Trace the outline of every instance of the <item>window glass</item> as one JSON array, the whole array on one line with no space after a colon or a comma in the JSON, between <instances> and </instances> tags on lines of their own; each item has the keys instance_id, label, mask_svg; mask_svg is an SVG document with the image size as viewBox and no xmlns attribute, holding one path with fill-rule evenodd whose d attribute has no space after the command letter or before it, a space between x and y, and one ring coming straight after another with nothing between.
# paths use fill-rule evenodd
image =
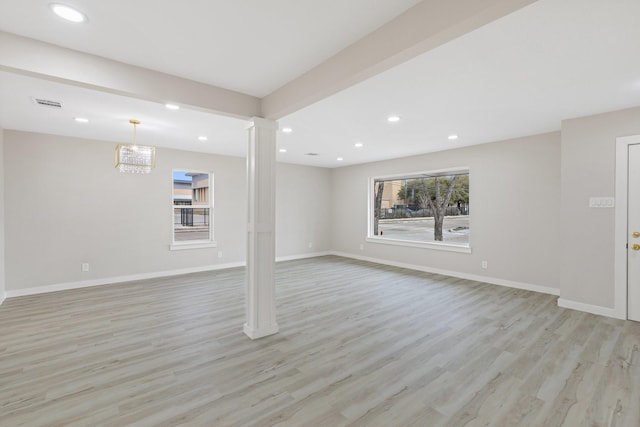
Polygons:
<instances>
[{"instance_id":1,"label":"window glass","mask_svg":"<svg viewBox=\"0 0 640 427\"><path fill-rule=\"evenodd\" d=\"M203 172L197 172L181 170L173 170L173 243L181 243L204 242L212 240L211 216L212 210L212 194L210 184L212 180L212 174Z\"/></svg>"},{"instance_id":2,"label":"window glass","mask_svg":"<svg viewBox=\"0 0 640 427\"><path fill-rule=\"evenodd\" d=\"M403 241L435 243L447 243L455 245L469 246L470 221L469 184L469 171L465 169L431 173L424 173L388 178L373 178L371 224L370 237Z\"/></svg>"}]
</instances>

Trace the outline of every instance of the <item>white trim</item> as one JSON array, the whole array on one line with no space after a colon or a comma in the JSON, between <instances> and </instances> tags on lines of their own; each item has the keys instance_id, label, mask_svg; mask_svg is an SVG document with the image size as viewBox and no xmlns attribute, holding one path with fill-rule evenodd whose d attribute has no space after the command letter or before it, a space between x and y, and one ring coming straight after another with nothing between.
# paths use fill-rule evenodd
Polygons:
<instances>
[{"instance_id":1,"label":"white trim","mask_svg":"<svg viewBox=\"0 0 640 427\"><path fill-rule=\"evenodd\" d=\"M238 262L198 267L139 274L122 276L83 281L55 284L15 290L7 290L0 300L0 305L4 298L9 298L32 295L67 290L78 289L133 281L167 277L200 272L213 271L246 266L246 262ZM274 261L279 262L331 255L330 251L312 253L280 257Z\"/></svg>"},{"instance_id":2,"label":"white trim","mask_svg":"<svg viewBox=\"0 0 640 427\"><path fill-rule=\"evenodd\" d=\"M282 262L302 259L319 257L324 256L332 255L332 252L328 251L322 251L324 252L319 252L302 254L287 256L280 257L276 257L276 262Z\"/></svg>"},{"instance_id":3,"label":"white trim","mask_svg":"<svg viewBox=\"0 0 640 427\"><path fill-rule=\"evenodd\" d=\"M617 309L593 305L560 298L558 300L558 306L562 308L566 308L589 313L613 318L626 320L626 311L623 317Z\"/></svg>"},{"instance_id":4,"label":"white trim","mask_svg":"<svg viewBox=\"0 0 640 427\"><path fill-rule=\"evenodd\" d=\"M186 168L173 168L171 176L171 192L172 196L171 219L171 242L169 246L169 250L175 250L194 249L216 247L214 224L215 214L215 205L214 201L215 197L215 177L213 171L209 171ZM209 238L205 240L187 242L183 243L175 241L175 208L189 208L200 208L209 209ZM209 183L209 205L177 205L173 204L173 197L174 185L173 176L177 172L200 174L207 174ZM191 247L180 247L188 245Z\"/></svg>"},{"instance_id":5,"label":"white trim","mask_svg":"<svg viewBox=\"0 0 640 427\"><path fill-rule=\"evenodd\" d=\"M181 250L197 249L206 248L213 248L217 247L217 243L214 241L202 241L198 242L194 241L187 241L179 243L174 243L169 246L170 251Z\"/></svg>"},{"instance_id":6,"label":"white trim","mask_svg":"<svg viewBox=\"0 0 640 427\"><path fill-rule=\"evenodd\" d=\"M489 277L469 274L417 265L361 256L335 251L325 251L313 253L296 255L276 258L276 262L282 262L321 256L333 255L414 270L460 278L513 288L526 290L558 296L560 289ZM84 281L56 284L16 290L10 290L6 291L6 297L10 298L66 290L76 289L149 279L174 276L178 275L240 267L246 267L246 262L231 263L157 272Z\"/></svg>"},{"instance_id":7,"label":"white trim","mask_svg":"<svg viewBox=\"0 0 640 427\"><path fill-rule=\"evenodd\" d=\"M122 276L83 281L55 284L15 290L7 290L7 297L10 298L44 293L106 285L127 282L173 276L194 273L218 270L245 266L243 261L238 263L231 263L173 270Z\"/></svg>"},{"instance_id":8,"label":"white trim","mask_svg":"<svg viewBox=\"0 0 640 427\"><path fill-rule=\"evenodd\" d=\"M461 171L464 174L468 174L470 170L470 166L461 166L459 167L453 167L433 170L413 172L407 173L399 173L387 175L377 175L369 178L371 181L378 180L386 180L400 178L409 178L407 179L418 178L423 175L432 174L438 174L442 176L447 176L446 173L449 172L452 174L459 174Z\"/></svg>"},{"instance_id":9,"label":"white trim","mask_svg":"<svg viewBox=\"0 0 640 427\"><path fill-rule=\"evenodd\" d=\"M408 247L412 247L430 249L463 253L471 253L472 251L470 246L465 246L448 243L422 242L377 237L367 237L365 241L370 243L391 245Z\"/></svg>"},{"instance_id":10,"label":"white trim","mask_svg":"<svg viewBox=\"0 0 640 427\"><path fill-rule=\"evenodd\" d=\"M616 138L616 158L615 181L615 230L614 235L615 239L614 254L614 308L610 309L613 314L609 316L621 319L627 319L627 230L628 187L627 183L628 177L628 149L629 145L640 144L640 135L635 135Z\"/></svg>"},{"instance_id":11,"label":"white trim","mask_svg":"<svg viewBox=\"0 0 640 427\"><path fill-rule=\"evenodd\" d=\"M463 279L482 282L490 284L531 291L558 296L560 292L559 288L555 288L525 283L490 277L476 275L428 267L424 266L362 256L334 251L333 255L381 264L425 272L444 275Z\"/></svg>"},{"instance_id":12,"label":"white trim","mask_svg":"<svg viewBox=\"0 0 640 427\"><path fill-rule=\"evenodd\" d=\"M375 210L374 202L375 194L374 190L375 184L375 178L370 176L367 181L367 227L366 236L368 237L373 235L374 228L375 214L374 210Z\"/></svg>"}]
</instances>

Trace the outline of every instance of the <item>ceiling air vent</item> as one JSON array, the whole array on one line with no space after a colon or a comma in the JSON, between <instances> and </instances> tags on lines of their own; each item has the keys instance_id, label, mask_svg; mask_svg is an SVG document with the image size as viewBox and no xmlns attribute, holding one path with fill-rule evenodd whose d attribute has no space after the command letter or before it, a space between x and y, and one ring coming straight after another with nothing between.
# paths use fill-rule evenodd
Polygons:
<instances>
[{"instance_id":1,"label":"ceiling air vent","mask_svg":"<svg viewBox=\"0 0 640 427\"><path fill-rule=\"evenodd\" d=\"M310 152L308 153L306 153L306 155L311 156L316 156L320 155L318 153Z\"/></svg>"},{"instance_id":2,"label":"ceiling air vent","mask_svg":"<svg viewBox=\"0 0 640 427\"><path fill-rule=\"evenodd\" d=\"M48 99L36 98L34 96L33 101L38 105L53 108L59 109L63 108L61 102L57 101L49 100Z\"/></svg>"}]
</instances>

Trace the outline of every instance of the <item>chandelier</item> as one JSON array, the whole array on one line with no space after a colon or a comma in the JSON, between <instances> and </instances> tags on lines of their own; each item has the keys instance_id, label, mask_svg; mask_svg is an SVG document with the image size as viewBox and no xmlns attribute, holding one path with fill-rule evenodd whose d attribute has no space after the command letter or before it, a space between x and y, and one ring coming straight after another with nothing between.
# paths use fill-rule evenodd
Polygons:
<instances>
[{"instance_id":1,"label":"chandelier","mask_svg":"<svg viewBox=\"0 0 640 427\"><path fill-rule=\"evenodd\" d=\"M115 157L115 166L120 172L135 173L150 173L151 169L155 167L155 147L137 145L137 139L136 126L140 124L139 120L128 120L133 126L134 131L133 144L118 144L116 148Z\"/></svg>"}]
</instances>

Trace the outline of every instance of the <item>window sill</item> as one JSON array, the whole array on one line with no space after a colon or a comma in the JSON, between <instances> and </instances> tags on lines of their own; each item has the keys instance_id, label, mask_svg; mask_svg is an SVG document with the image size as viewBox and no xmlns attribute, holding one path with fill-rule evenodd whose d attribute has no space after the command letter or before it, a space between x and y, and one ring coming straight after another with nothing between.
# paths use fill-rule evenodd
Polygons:
<instances>
[{"instance_id":1,"label":"window sill","mask_svg":"<svg viewBox=\"0 0 640 427\"><path fill-rule=\"evenodd\" d=\"M179 250L201 249L204 248L213 248L217 247L217 243L214 241L199 241L195 242L186 242L174 243L170 245L170 251Z\"/></svg>"},{"instance_id":2,"label":"window sill","mask_svg":"<svg viewBox=\"0 0 640 427\"><path fill-rule=\"evenodd\" d=\"M448 243L443 243L423 242L394 239L375 237L367 237L366 241L370 243L382 244L389 245L411 247L430 249L462 253L471 253L472 251L470 245L459 245Z\"/></svg>"}]
</instances>

